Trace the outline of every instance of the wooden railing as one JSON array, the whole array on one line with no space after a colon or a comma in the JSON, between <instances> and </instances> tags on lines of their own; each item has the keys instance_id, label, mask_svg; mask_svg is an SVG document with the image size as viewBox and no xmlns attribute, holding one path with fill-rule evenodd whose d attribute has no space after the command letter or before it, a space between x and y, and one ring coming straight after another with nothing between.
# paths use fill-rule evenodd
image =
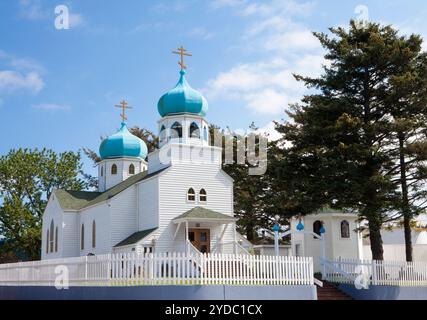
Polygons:
<instances>
[{"instance_id":1,"label":"wooden railing","mask_svg":"<svg viewBox=\"0 0 427 320\"><path fill-rule=\"evenodd\" d=\"M125 254L112 254L84 257L57 259L0 265L0 285L56 285L60 281L66 279L69 286L106 286L119 285L123 286L142 285L214 285L218 284L241 285L313 285L313 267L312 258L304 257L287 257L220 254L200 254L199 267L194 262L194 256L184 253L168 253L148 254L129 253Z\"/></svg>"},{"instance_id":2,"label":"wooden railing","mask_svg":"<svg viewBox=\"0 0 427 320\"><path fill-rule=\"evenodd\" d=\"M229 252L234 254L238 254L249 255L251 254L241 245L236 241L231 241L227 242L219 242L216 250L215 253L220 253Z\"/></svg>"},{"instance_id":3,"label":"wooden railing","mask_svg":"<svg viewBox=\"0 0 427 320\"><path fill-rule=\"evenodd\" d=\"M329 281L339 283L349 283L354 284L358 281L365 281L369 285L413 286L427 286L427 263L423 262L388 261L367 260L347 259L340 258L333 260L322 260L325 272L323 278Z\"/></svg>"}]
</instances>

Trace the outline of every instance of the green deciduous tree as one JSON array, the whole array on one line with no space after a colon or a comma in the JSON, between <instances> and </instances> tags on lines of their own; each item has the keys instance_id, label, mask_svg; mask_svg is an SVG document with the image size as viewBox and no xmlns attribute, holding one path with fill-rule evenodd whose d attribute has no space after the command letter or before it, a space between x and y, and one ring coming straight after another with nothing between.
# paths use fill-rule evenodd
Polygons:
<instances>
[{"instance_id":1,"label":"green deciduous tree","mask_svg":"<svg viewBox=\"0 0 427 320\"><path fill-rule=\"evenodd\" d=\"M5 251L22 252L30 259L39 259L40 255L42 216L48 199L55 188L60 188L76 190L82 190L87 186L87 182L80 177L82 165L80 161L80 154L72 152L55 153L54 151L45 149L41 150L18 149L12 150L6 155L0 157L0 233L6 240L1 250Z\"/></svg>"}]
</instances>

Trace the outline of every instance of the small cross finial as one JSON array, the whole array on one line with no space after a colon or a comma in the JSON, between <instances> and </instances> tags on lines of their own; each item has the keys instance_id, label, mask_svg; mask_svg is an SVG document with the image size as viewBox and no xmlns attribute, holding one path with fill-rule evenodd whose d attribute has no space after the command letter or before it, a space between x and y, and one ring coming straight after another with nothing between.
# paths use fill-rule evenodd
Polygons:
<instances>
[{"instance_id":1,"label":"small cross finial","mask_svg":"<svg viewBox=\"0 0 427 320\"><path fill-rule=\"evenodd\" d=\"M182 46L176 50L179 50L177 51L172 51L172 53L181 55L180 56L180 62L177 63L181 66L181 70L182 70L186 69L186 65L184 63L184 56L192 56L192 54L188 53L186 53L187 50L182 47L184 46Z\"/></svg>"},{"instance_id":2,"label":"small cross finial","mask_svg":"<svg viewBox=\"0 0 427 320\"><path fill-rule=\"evenodd\" d=\"M120 103L120 104L114 106L122 109L121 117L123 122L125 122L127 119L125 111L127 109L132 109L125 100L124 98Z\"/></svg>"}]
</instances>

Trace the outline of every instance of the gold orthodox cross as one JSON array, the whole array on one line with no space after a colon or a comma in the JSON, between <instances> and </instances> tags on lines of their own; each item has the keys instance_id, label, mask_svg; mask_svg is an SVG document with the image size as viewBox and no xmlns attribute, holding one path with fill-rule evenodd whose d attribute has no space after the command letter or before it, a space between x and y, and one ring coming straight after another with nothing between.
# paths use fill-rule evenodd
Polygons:
<instances>
[{"instance_id":1,"label":"gold orthodox cross","mask_svg":"<svg viewBox=\"0 0 427 320\"><path fill-rule=\"evenodd\" d=\"M192 56L192 54L188 53L186 53L187 50L182 47L184 46L182 46L176 50L179 50L177 51L173 51L172 53L181 55L180 56L180 62L177 63L181 66L181 70L187 69L184 63L184 56Z\"/></svg>"},{"instance_id":2,"label":"gold orthodox cross","mask_svg":"<svg viewBox=\"0 0 427 320\"><path fill-rule=\"evenodd\" d=\"M125 112L126 109L130 109L133 107L128 106L128 104L125 100L124 98L121 103L120 101L120 104L114 106L122 109L122 113L121 114L122 120L123 122L127 120L127 118Z\"/></svg>"}]
</instances>

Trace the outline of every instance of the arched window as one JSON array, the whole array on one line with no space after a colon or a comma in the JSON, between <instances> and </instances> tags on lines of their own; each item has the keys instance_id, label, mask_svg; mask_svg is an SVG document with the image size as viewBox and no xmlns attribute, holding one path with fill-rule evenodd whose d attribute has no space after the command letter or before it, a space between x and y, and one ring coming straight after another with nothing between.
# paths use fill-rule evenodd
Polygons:
<instances>
[{"instance_id":1,"label":"arched window","mask_svg":"<svg viewBox=\"0 0 427 320\"><path fill-rule=\"evenodd\" d=\"M164 125L163 124L160 130L159 137L159 142L162 143L166 140L166 129Z\"/></svg>"},{"instance_id":2,"label":"arched window","mask_svg":"<svg viewBox=\"0 0 427 320\"><path fill-rule=\"evenodd\" d=\"M129 174L135 174L135 168L134 164L130 164L129 169Z\"/></svg>"},{"instance_id":3,"label":"arched window","mask_svg":"<svg viewBox=\"0 0 427 320\"><path fill-rule=\"evenodd\" d=\"M200 131L198 125L194 122L192 122L190 126L189 133L189 137L192 138L200 138Z\"/></svg>"},{"instance_id":4,"label":"arched window","mask_svg":"<svg viewBox=\"0 0 427 320\"><path fill-rule=\"evenodd\" d=\"M190 188L187 193L187 197L188 201L195 201L195 192L193 188Z\"/></svg>"},{"instance_id":5,"label":"arched window","mask_svg":"<svg viewBox=\"0 0 427 320\"><path fill-rule=\"evenodd\" d=\"M46 239L46 253L49 253L49 230L47 230Z\"/></svg>"},{"instance_id":6,"label":"arched window","mask_svg":"<svg viewBox=\"0 0 427 320\"><path fill-rule=\"evenodd\" d=\"M206 126L204 126L203 132L204 140L207 141L208 139L208 134Z\"/></svg>"},{"instance_id":7,"label":"arched window","mask_svg":"<svg viewBox=\"0 0 427 320\"><path fill-rule=\"evenodd\" d=\"M103 176L103 167L101 167L100 171L100 175Z\"/></svg>"},{"instance_id":8,"label":"arched window","mask_svg":"<svg viewBox=\"0 0 427 320\"><path fill-rule=\"evenodd\" d=\"M171 138L182 138L182 127L180 123L178 122L176 122L172 125L171 130Z\"/></svg>"},{"instance_id":9,"label":"arched window","mask_svg":"<svg viewBox=\"0 0 427 320\"><path fill-rule=\"evenodd\" d=\"M56 226L55 231L55 252L59 251L58 250L58 226Z\"/></svg>"},{"instance_id":10,"label":"arched window","mask_svg":"<svg viewBox=\"0 0 427 320\"><path fill-rule=\"evenodd\" d=\"M50 236L49 240L50 246L49 244L50 249L49 247L50 252L54 252L54 223L52 219L50 226Z\"/></svg>"},{"instance_id":11,"label":"arched window","mask_svg":"<svg viewBox=\"0 0 427 320\"><path fill-rule=\"evenodd\" d=\"M200 202L206 202L207 200L207 194L205 190L206 189L201 189L199 193L199 196Z\"/></svg>"},{"instance_id":12,"label":"arched window","mask_svg":"<svg viewBox=\"0 0 427 320\"><path fill-rule=\"evenodd\" d=\"M82 224L81 229L81 250L84 250L84 224Z\"/></svg>"},{"instance_id":13,"label":"arched window","mask_svg":"<svg viewBox=\"0 0 427 320\"><path fill-rule=\"evenodd\" d=\"M111 173L112 175L116 175L117 173L117 165L115 164L113 164L111 168Z\"/></svg>"},{"instance_id":14,"label":"arched window","mask_svg":"<svg viewBox=\"0 0 427 320\"><path fill-rule=\"evenodd\" d=\"M341 238L350 238L350 229L349 222L345 220L343 220L340 225L341 233Z\"/></svg>"},{"instance_id":15,"label":"arched window","mask_svg":"<svg viewBox=\"0 0 427 320\"><path fill-rule=\"evenodd\" d=\"M322 222L318 220L316 220L313 224L313 232L318 235L320 236L321 234L320 230L322 226ZM314 238L316 238L315 236Z\"/></svg>"},{"instance_id":16,"label":"arched window","mask_svg":"<svg viewBox=\"0 0 427 320\"><path fill-rule=\"evenodd\" d=\"M94 219L92 226L92 248L95 248L96 246L96 224Z\"/></svg>"}]
</instances>

